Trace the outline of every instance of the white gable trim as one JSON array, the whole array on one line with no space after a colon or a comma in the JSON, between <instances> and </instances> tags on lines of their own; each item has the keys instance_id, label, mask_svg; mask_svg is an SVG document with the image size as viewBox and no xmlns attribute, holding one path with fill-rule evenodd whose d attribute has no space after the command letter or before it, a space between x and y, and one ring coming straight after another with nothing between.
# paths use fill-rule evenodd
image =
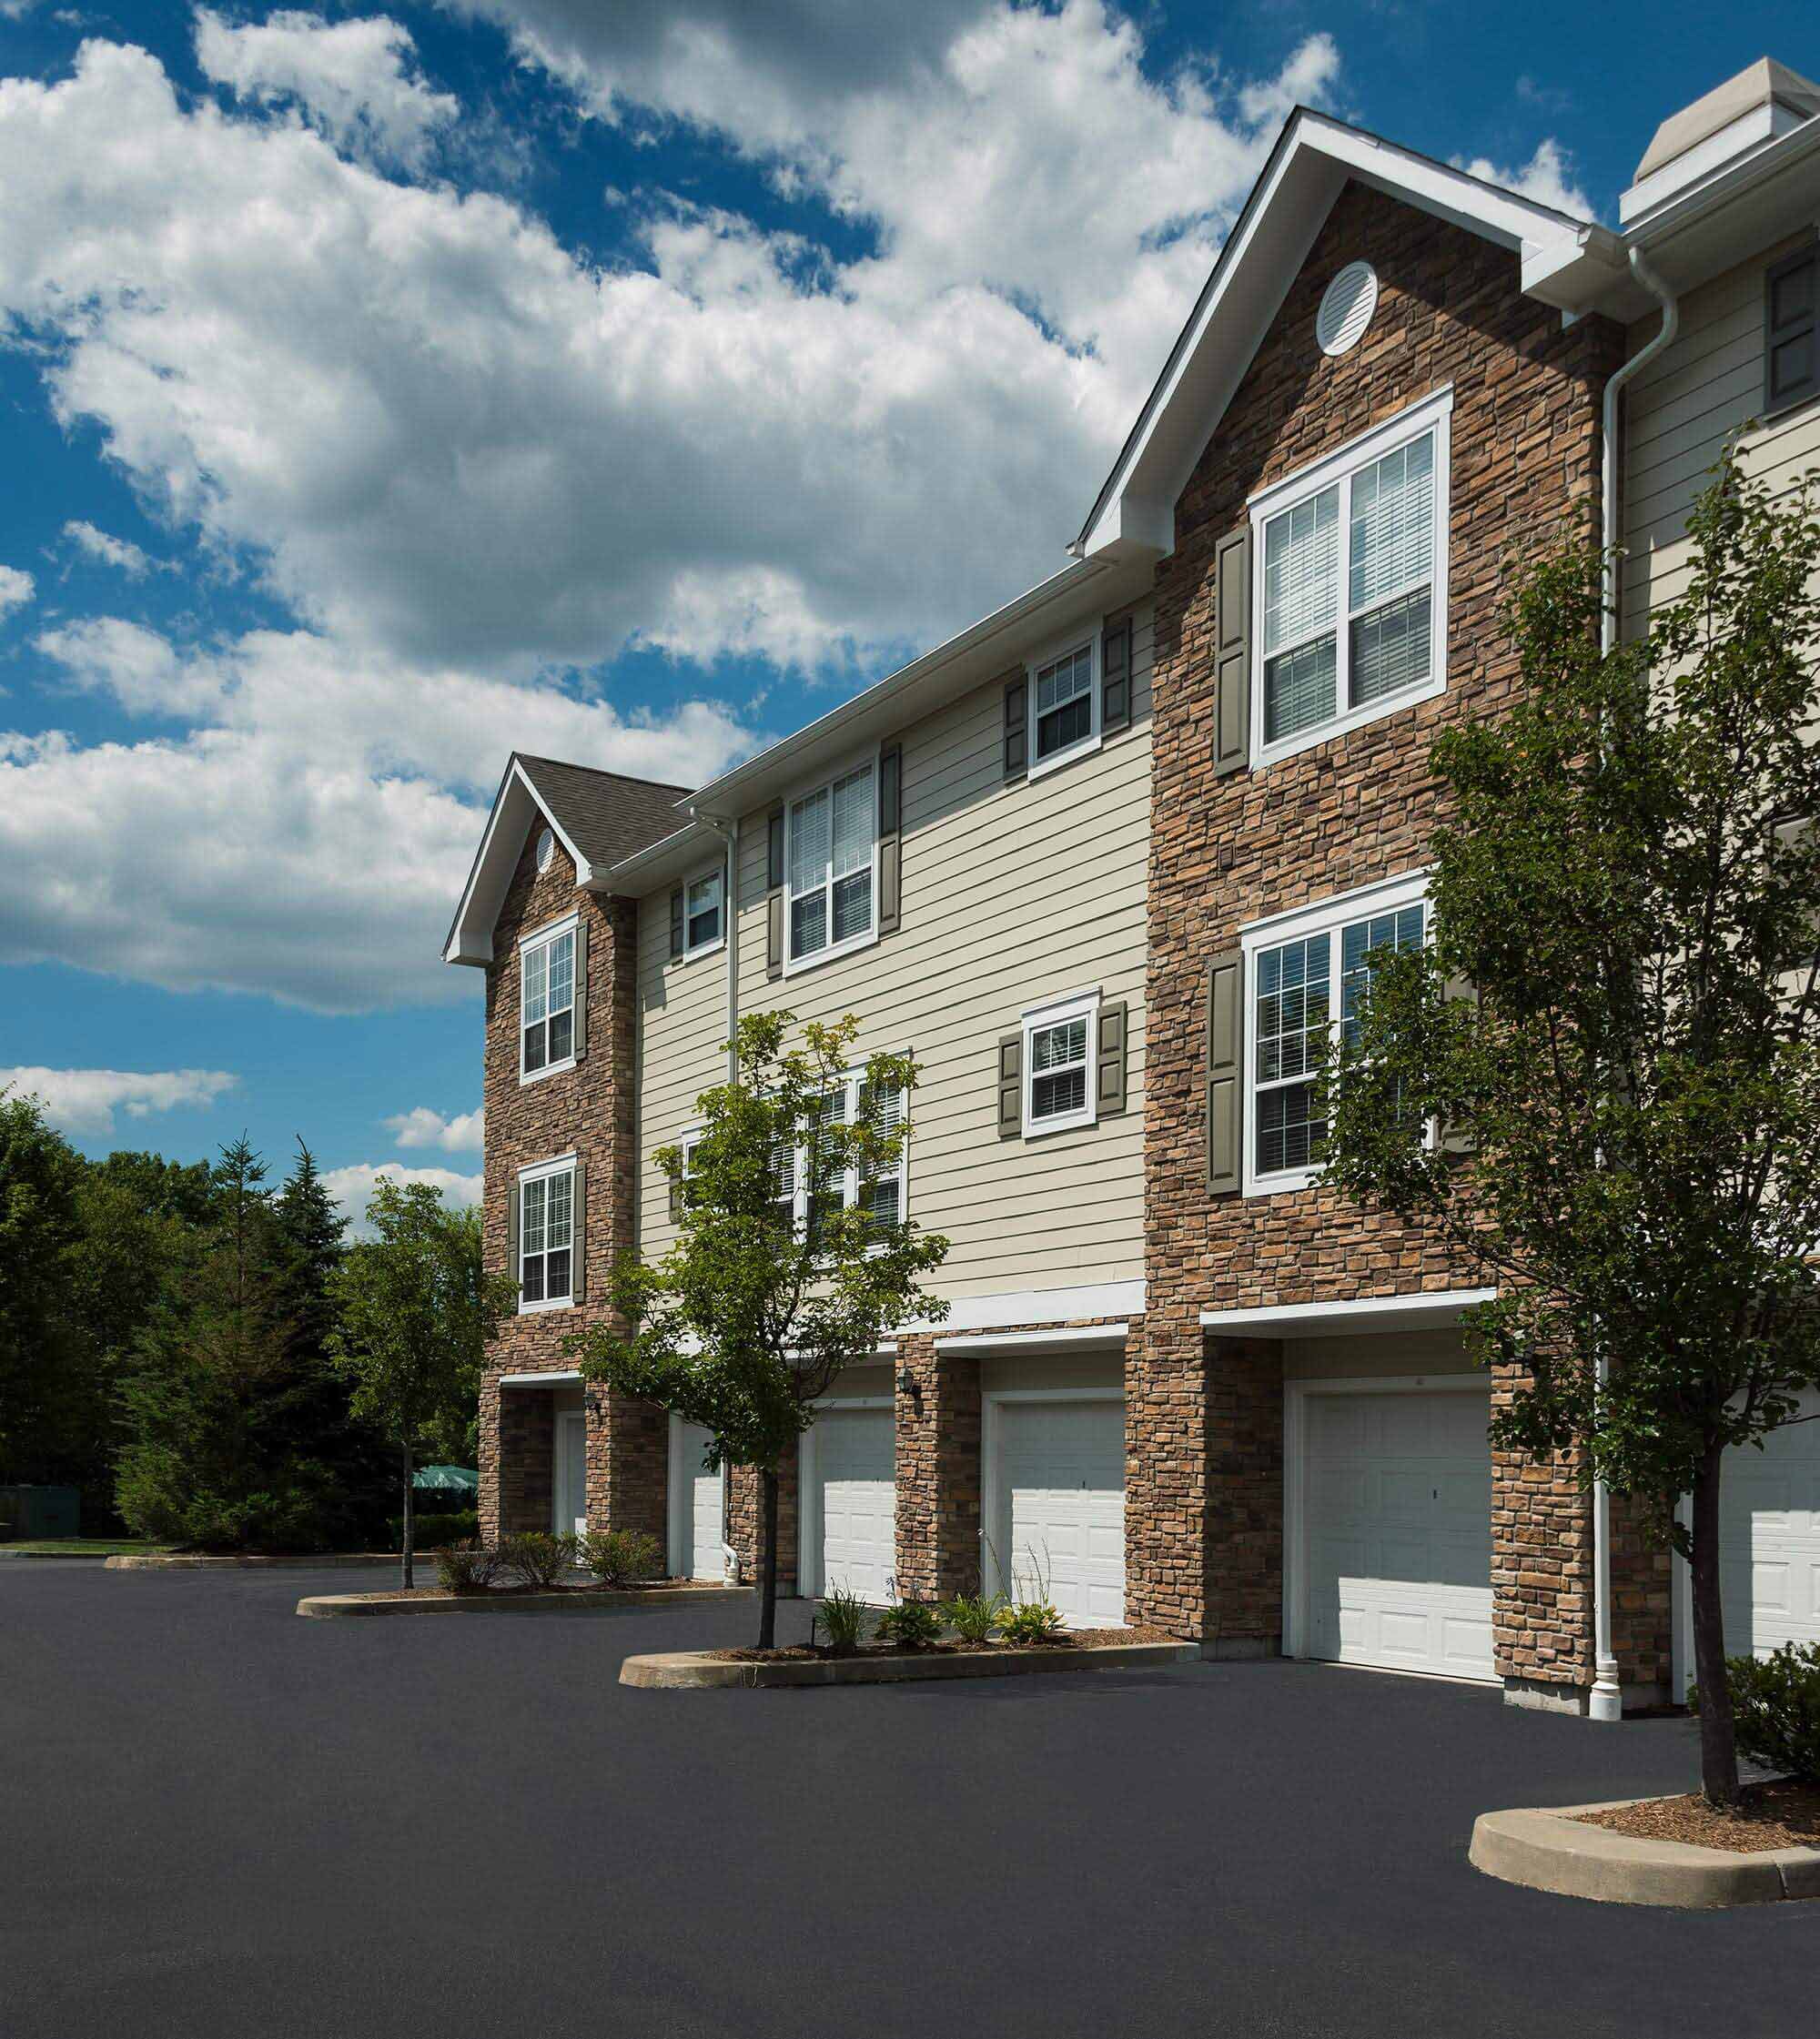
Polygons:
<instances>
[{"instance_id":1,"label":"white gable trim","mask_svg":"<svg viewBox=\"0 0 1820 2039\"><path fill-rule=\"evenodd\" d=\"M1212 273L1074 547L1076 557L1161 557L1174 548L1174 506L1276 315L1349 177L1521 254L1526 284L1532 268L1555 275L1594 237L1618 245L1611 234L1314 112L1296 110L1223 247Z\"/></svg>"},{"instance_id":2,"label":"white gable trim","mask_svg":"<svg viewBox=\"0 0 1820 2039\"><path fill-rule=\"evenodd\" d=\"M501 782L485 831L444 948L444 962L484 966L494 961L493 928L517 863L524 833L533 813L541 815L574 864L578 886L590 886L594 872L537 792L515 754Z\"/></svg>"}]
</instances>

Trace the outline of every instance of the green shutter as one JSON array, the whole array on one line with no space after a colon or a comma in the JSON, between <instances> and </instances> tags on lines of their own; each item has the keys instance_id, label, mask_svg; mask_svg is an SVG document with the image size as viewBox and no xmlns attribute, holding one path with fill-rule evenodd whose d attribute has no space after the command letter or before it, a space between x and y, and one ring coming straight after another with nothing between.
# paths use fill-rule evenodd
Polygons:
<instances>
[{"instance_id":1,"label":"green shutter","mask_svg":"<svg viewBox=\"0 0 1820 2039\"><path fill-rule=\"evenodd\" d=\"M784 953L784 813L781 805L769 815L767 832L766 978L776 979L783 974Z\"/></svg>"},{"instance_id":2,"label":"green shutter","mask_svg":"<svg viewBox=\"0 0 1820 2039\"><path fill-rule=\"evenodd\" d=\"M879 762L879 818L878 863L879 880L878 930L881 934L895 931L901 925L902 776L902 746L894 742L881 752Z\"/></svg>"},{"instance_id":3,"label":"green shutter","mask_svg":"<svg viewBox=\"0 0 1820 2039\"><path fill-rule=\"evenodd\" d=\"M996 1069L998 1136L1003 1139L1020 1137L1023 1128L1022 1031L1004 1035L998 1044Z\"/></svg>"},{"instance_id":4,"label":"green shutter","mask_svg":"<svg viewBox=\"0 0 1820 2039\"><path fill-rule=\"evenodd\" d=\"M1006 683L1004 692L1004 777L1007 782L1024 779L1027 770L1027 680L1021 675Z\"/></svg>"},{"instance_id":5,"label":"green shutter","mask_svg":"<svg viewBox=\"0 0 1820 2039\"><path fill-rule=\"evenodd\" d=\"M1209 967L1206 1003L1206 1089L1208 1187L1213 1195L1239 1191L1242 1179L1243 1108L1242 1057L1244 1020L1244 968L1242 952L1233 951L1215 959Z\"/></svg>"},{"instance_id":6,"label":"green shutter","mask_svg":"<svg viewBox=\"0 0 1820 2039\"><path fill-rule=\"evenodd\" d=\"M1103 1004L1098 1009L1096 1062L1096 1112L1101 1117L1121 1114L1127 1106L1126 1061L1127 1055L1127 1008L1124 1001Z\"/></svg>"},{"instance_id":7,"label":"green shutter","mask_svg":"<svg viewBox=\"0 0 1820 2039\"><path fill-rule=\"evenodd\" d=\"M685 893L683 888L678 887L670 893L670 916L669 954L672 960L682 957L685 947Z\"/></svg>"},{"instance_id":8,"label":"green shutter","mask_svg":"<svg viewBox=\"0 0 1820 2039\"><path fill-rule=\"evenodd\" d=\"M584 900L575 932L573 974L572 1052L578 1061L585 1056L587 1050L588 907Z\"/></svg>"},{"instance_id":9,"label":"green shutter","mask_svg":"<svg viewBox=\"0 0 1820 2039\"><path fill-rule=\"evenodd\" d=\"M1130 617L1107 627L1102 639L1102 685L1101 733L1110 735L1129 727L1131 713L1133 625Z\"/></svg>"},{"instance_id":10,"label":"green shutter","mask_svg":"<svg viewBox=\"0 0 1820 2039\"><path fill-rule=\"evenodd\" d=\"M1252 535L1249 522L1219 540L1216 548L1215 623L1216 685L1214 770L1218 776L1243 770L1249 762L1251 685L1251 626Z\"/></svg>"},{"instance_id":11,"label":"green shutter","mask_svg":"<svg viewBox=\"0 0 1820 2039\"><path fill-rule=\"evenodd\" d=\"M577 1303L584 1302L586 1294L586 1260L585 1212L586 1166L584 1162L578 1160L574 1166L572 1183L571 1247L571 1299Z\"/></svg>"}]
</instances>

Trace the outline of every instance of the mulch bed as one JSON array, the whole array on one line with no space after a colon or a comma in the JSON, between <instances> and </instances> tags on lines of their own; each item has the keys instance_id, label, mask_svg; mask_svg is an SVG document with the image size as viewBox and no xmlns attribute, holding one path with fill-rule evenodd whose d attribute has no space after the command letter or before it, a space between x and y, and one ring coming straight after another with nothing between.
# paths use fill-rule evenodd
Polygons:
<instances>
[{"instance_id":1,"label":"mulch bed","mask_svg":"<svg viewBox=\"0 0 1820 2039\"><path fill-rule=\"evenodd\" d=\"M1737 1806L1722 1812L1698 1793L1656 1800L1576 1816L1582 1823L1595 1824L1635 1837L1746 1852L1796 1847L1820 1847L1820 1784L1782 1780L1744 1786Z\"/></svg>"},{"instance_id":2,"label":"mulch bed","mask_svg":"<svg viewBox=\"0 0 1820 2039\"><path fill-rule=\"evenodd\" d=\"M1010 1645L999 1640L975 1646L949 1638L912 1651L895 1642L871 1641L840 1654L841 1660L907 1655L986 1655L1017 1651L1168 1642L1178 1639L1153 1626L1076 1631L1065 1631L1047 1643ZM703 1653L717 1660L767 1663L797 1660L829 1660L837 1654L825 1645L798 1645L763 1650L751 1647L724 1649Z\"/></svg>"}]
</instances>

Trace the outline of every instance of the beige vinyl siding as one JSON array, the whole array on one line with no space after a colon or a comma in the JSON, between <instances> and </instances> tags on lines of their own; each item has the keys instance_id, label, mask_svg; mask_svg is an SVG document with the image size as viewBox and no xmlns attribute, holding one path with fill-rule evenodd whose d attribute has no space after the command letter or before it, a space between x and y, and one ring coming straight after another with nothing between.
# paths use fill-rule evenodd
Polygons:
<instances>
[{"instance_id":1,"label":"beige vinyl siding","mask_svg":"<svg viewBox=\"0 0 1820 2039\"><path fill-rule=\"evenodd\" d=\"M1135 1278L1142 1274L1142 1079L1152 615L1148 602L1133 612L1133 723L1097 750L1035 781L1006 786L1002 769L1003 676L893 736L903 744L902 928L865 949L777 980L765 979L765 812L742 818L739 932L742 1009L786 1008L803 1021L858 1014L864 1024L854 1059L875 1050L913 1052L924 1071L912 1107L908 1213L921 1225L950 1237L951 1257L933 1287L949 1297ZM1097 985L1104 1001L1128 1004L1127 1110L1093 1127L1026 1142L997 1137L996 1073L998 1038L1018 1027L1024 1009ZM703 1020L693 985L645 1008L642 1146L645 1156L644 1245L660 1251L671 1236L662 1180L652 1188L650 1153L685 1125L695 1095L720 1077L712 1052L723 1031ZM642 984L650 987L659 947L652 901L641 923ZM723 1000L723 963L715 958L711 974Z\"/></svg>"},{"instance_id":2,"label":"beige vinyl siding","mask_svg":"<svg viewBox=\"0 0 1820 2039\"><path fill-rule=\"evenodd\" d=\"M1685 591L1690 553L1685 520L1730 436L1762 409L1764 274L1769 264L1802 245L1793 239L1760 253L1681 299L1681 329L1670 349L1643 370L1626 391L1623 530L1627 550L1623 613L1626 635L1639 634L1647 611ZM1820 459L1820 400L1794 407L1744 437L1750 471L1785 490ZM1660 320L1653 315L1636 323L1628 336L1632 354L1653 337Z\"/></svg>"},{"instance_id":3,"label":"beige vinyl siding","mask_svg":"<svg viewBox=\"0 0 1820 2039\"><path fill-rule=\"evenodd\" d=\"M695 1102L703 1091L723 1080L726 1066L721 1050L726 1039L726 946L686 959L671 960L669 887L640 902L638 941L640 1155L639 1204L645 1250L662 1252L673 1234L668 1219L669 1181L654 1161L655 1151L696 1122ZM711 867L709 858L693 876Z\"/></svg>"}]
</instances>

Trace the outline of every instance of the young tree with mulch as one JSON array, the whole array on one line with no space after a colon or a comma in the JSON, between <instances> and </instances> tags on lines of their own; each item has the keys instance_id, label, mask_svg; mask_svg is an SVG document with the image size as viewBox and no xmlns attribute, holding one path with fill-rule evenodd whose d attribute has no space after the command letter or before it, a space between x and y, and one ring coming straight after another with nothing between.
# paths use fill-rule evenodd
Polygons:
<instances>
[{"instance_id":1,"label":"young tree with mulch","mask_svg":"<svg viewBox=\"0 0 1820 2039\"><path fill-rule=\"evenodd\" d=\"M799 1047L784 1046L794 1015L777 1011L743 1017L733 1043L734 1076L700 1097L701 1136L656 1156L674 1188L681 1231L672 1250L655 1263L623 1256L613 1267L610 1292L619 1322L575 1340L584 1375L616 1393L660 1404L710 1430L709 1467L754 1467L762 1489L760 1650L775 1646L779 1465L814 1422L814 1407L845 1368L873 1359L887 1333L910 1319L938 1320L947 1308L918 1285L946 1258L947 1240L921 1231L881 1188L896 1178L918 1070L907 1056L876 1054L864 1066L858 1111L849 1120L843 1105L858 1020L805 1025Z\"/></svg>"},{"instance_id":2,"label":"young tree with mulch","mask_svg":"<svg viewBox=\"0 0 1820 2039\"><path fill-rule=\"evenodd\" d=\"M1685 591L1652 615L1646 639L1600 651L1601 559L1569 551L1527 577L1510 611L1524 686L1509 713L1447 731L1431 754L1454 817L1431 844L1433 939L1418 952L1373 955L1348 988L1328 1105L1327 1181L1357 1199L1438 1227L1501 1293L1467 1317L1482 1358L1514 1369L1519 1389L1491 1424L1496 1444L1544 1457L1571 1451L1616 1495L1634 1498L1691 1566L1704 1791L1718 1805L1736 1800L1738 1775L1721 1603L1720 1495L1724 1455L1795 1418L1820 1376L1820 684L1819 528L1805 490L1780 501L1729 454L1690 520L1691 563Z\"/></svg>"},{"instance_id":3,"label":"young tree with mulch","mask_svg":"<svg viewBox=\"0 0 1820 2039\"><path fill-rule=\"evenodd\" d=\"M382 1177L376 1184L366 1213L372 1237L353 1244L329 1280L339 1318L328 1337L329 1354L352 1387L352 1414L381 1431L399 1454L403 1523L401 1577L407 1590L414 1585L413 1481L416 1452L427 1437L445 1432L477 1378L486 1346L518 1299L512 1280L483 1272L480 1213L445 1208L440 1189L421 1182L402 1186Z\"/></svg>"}]
</instances>

